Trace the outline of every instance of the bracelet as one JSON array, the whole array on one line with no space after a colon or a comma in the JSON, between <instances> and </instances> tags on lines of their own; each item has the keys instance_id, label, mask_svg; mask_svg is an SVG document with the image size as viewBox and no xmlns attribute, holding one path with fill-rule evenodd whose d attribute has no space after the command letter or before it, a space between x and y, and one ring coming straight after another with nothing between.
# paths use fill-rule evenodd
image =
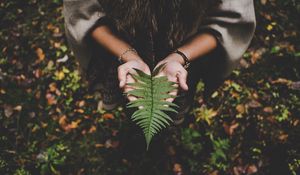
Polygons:
<instances>
[{"instance_id":1,"label":"bracelet","mask_svg":"<svg viewBox=\"0 0 300 175\"><path fill-rule=\"evenodd\" d=\"M172 52L178 54L183 58L184 62L183 67L186 69L188 69L189 65L190 67L190 62L186 55L182 52L177 49L178 50L176 50Z\"/></svg>"},{"instance_id":2,"label":"bracelet","mask_svg":"<svg viewBox=\"0 0 300 175\"><path fill-rule=\"evenodd\" d=\"M118 60L121 64L123 61L122 60L124 55L125 55L130 52L133 52L137 54L137 51L133 48L129 48L121 54L118 59Z\"/></svg>"}]
</instances>

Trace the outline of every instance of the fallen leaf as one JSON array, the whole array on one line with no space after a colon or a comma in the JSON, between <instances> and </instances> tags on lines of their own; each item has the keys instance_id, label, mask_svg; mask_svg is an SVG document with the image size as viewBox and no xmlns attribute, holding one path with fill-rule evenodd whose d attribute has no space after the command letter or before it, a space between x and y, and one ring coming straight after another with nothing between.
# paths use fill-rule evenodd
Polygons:
<instances>
[{"instance_id":1,"label":"fallen leaf","mask_svg":"<svg viewBox=\"0 0 300 175\"><path fill-rule=\"evenodd\" d=\"M60 117L59 120L59 125L63 127L65 127L67 124L67 119L66 115L64 115Z\"/></svg>"},{"instance_id":2,"label":"fallen leaf","mask_svg":"<svg viewBox=\"0 0 300 175\"><path fill-rule=\"evenodd\" d=\"M101 148L105 146L104 144L95 144L96 149L97 148Z\"/></svg>"},{"instance_id":3,"label":"fallen leaf","mask_svg":"<svg viewBox=\"0 0 300 175\"><path fill-rule=\"evenodd\" d=\"M96 126L93 125L89 130L89 131L87 132L92 133L96 132L97 129Z\"/></svg>"},{"instance_id":4,"label":"fallen leaf","mask_svg":"<svg viewBox=\"0 0 300 175\"><path fill-rule=\"evenodd\" d=\"M63 80L65 77L65 73L62 71L57 71L56 70L55 75L58 80Z\"/></svg>"},{"instance_id":5,"label":"fallen leaf","mask_svg":"<svg viewBox=\"0 0 300 175\"><path fill-rule=\"evenodd\" d=\"M102 115L102 118L106 120L110 119L114 119L114 115L110 113L106 113Z\"/></svg>"},{"instance_id":6,"label":"fallen leaf","mask_svg":"<svg viewBox=\"0 0 300 175\"><path fill-rule=\"evenodd\" d=\"M48 105L53 105L57 104L57 99L56 101L55 96L50 93L47 93L46 96L47 101Z\"/></svg>"},{"instance_id":7,"label":"fallen leaf","mask_svg":"<svg viewBox=\"0 0 300 175\"><path fill-rule=\"evenodd\" d=\"M9 118L9 116L10 118L13 113L13 107L10 105L4 105L4 112L5 116Z\"/></svg>"},{"instance_id":8,"label":"fallen leaf","mask_svg":"<svg viewBox=\"0 0 300 175\"><path fill-rule=\"evenodd\" d=\"M43 50L41 48L37 48L36 50L36 54L38 58L39 62L44 60L45 59L45 55Z\"/></svg>"},{"instance_id":9,"label":"fallen leaf","mask_svg":"<svg viewBox=\"0 0 300 175\"><path fill-rule=\"evenodd\" d=\"M84 107L85 106L85 102L86 101L82 100L80 101L79 101L77 105L79 106L77 107Z\"/></svg>"},{"instance_id":10,"label":"fallen leaf","mask_svg":"<svg viewBox=\"0 0 300 175\"><path fill-rule=\"evenodd\" d=\"M57 60L58 63L62 62L66 62L69 58L68 55L65 55L65 56Z\"/></svg>"},{"instance_id":11,"label":"fallen leaf","mask_svg":"<svg viewBox=\"0 0 300 175\"><path fill-rule=\"evenodd\" d=\"M251 108L258 108L262 106L260 102L259 104L259 102L255 100L252 100L248 103L246 104Z\"/></svg>"},{"instance_id":12,"label":"fallen leaf","mask_svg":"<svg viewBox=\"0 0 300 175\"><path fill-rule=\"evenodd\" d=\"M73 111L81 114L85 113L84 112L84 110L82 109L76 109Z\"/></svg>"},{"instance_id":13,"label":"fallen leaf","mask_svg":"<svg viewBox=\"0 0 300 175\"><path fill-rule=\"evenodd\" d=\"M230 136L232 136L235 130L238 128L239 124L240 123L233 122L230 124L229 124L225 122L224 122L223 126L226 133Z\"/></svg>"},{"instance_id":14,"label":"fallen leaf","mask_svg":"<svg viewBox=\"0 0 300 175\"><path fill-rule=\"evenodd\" d=\"M250 175L258 172L258 167L257 169L256 165L249 165L246 170L247 174L248 175Z\"/></svg>"},{"instance_id":15,"label":"fallen leaf","mask_svg":"<svg viewBox=\"0 0 300 175\"><path fill-rule=\"evenodd\" d=\"M50 92L55 92L57 88L57 86L55 82L49 84L49 88Z\"/></svg>"},{"instance_id":16,"label":"fallen leaf","mask_svg":"<svg viewBox=\"0 0 300 175\"><path fill-rule=\"evenodd\" d=\"M42 77L43 73L41 69L37 69L36 71L35 69L33 73L36 78L38 78Z\"/></svg>"},{"instance_id":17,"label":"fallen leaf","mask_svg":"<svg viewBox=\"0 0 300 175\"><path fill-rule=\"evenodd\" d=\"M279 78L276 80L271 81L272 84L282 84L289 85L293 82L290 80L282 78Z\"/></svg>"},{"instance_id":18,"label":"fallen leaf","mask_svg":"<svg viewBox=\"0 0 300 175\"><path fill-rule=\"evenodd\" d=\"M182 168L181 164L177 163L176 162L173 166L173 172L177 174L180 173L182 173Z\"/></svg>"},{"instance_id":19,"label":"fallen leaf","mask_svg":"<svg viewBox=\"0 0 300 175\"><path fill-rule=\"evenodd\" d=\"M20 105L16 106L15 105L14 110L15 110L19 112L22 110L22 106Z\"/></svg>"},{"instance_id":20,"label":"fallen leaf","mask_svg":"<svg viewBox=\"0 0 300 175\"><path fill-rule=\"evenodd\" d=\"M105 143L105 147L108 148L117 148L119 145L119 141L114 141L110 139L108 139Z\"/></svg>"},{"instance_id":21,"label":"fallen leaf","mask_svg":"<svg viewBox=\"0 0 300 175\"><path fill-rule=\"evenodd\" d=\"M267 1L268 0L261 0L261 4L266 5Z\"/></svg>"},{"instance_id":22,"label":"fallen leaf","mask_svg":"<svg viewBox=\"0 0 300 175\"><path fill-rule=\"evenodd\" d=\"M244 114L246 112L246 108L245 105L240 104L236 106L236 109L239 114Z\"/></svg>"},{"instance_id":23,"label":"fallen leaf","mask_svg":"<svg viewBox=\"0 0 300 175\"><path fill-rule=\"evenodd\" d=\"M273 108L271 107L266 107L262 110L266 113L273 113Z\"/></svg>"},{"instance_id":24,"label":"fallen leaf","mask_svg":"<svg viewBox=\"0 0 300 175\"><path fill-rule=\"evenodd\" d=\"M75 121L72 121L70 125L67 126L71 129L75 129L78 128L79 124L80 122L81 124L81 119L79 119Z\"/></svg>"}]
</instances>

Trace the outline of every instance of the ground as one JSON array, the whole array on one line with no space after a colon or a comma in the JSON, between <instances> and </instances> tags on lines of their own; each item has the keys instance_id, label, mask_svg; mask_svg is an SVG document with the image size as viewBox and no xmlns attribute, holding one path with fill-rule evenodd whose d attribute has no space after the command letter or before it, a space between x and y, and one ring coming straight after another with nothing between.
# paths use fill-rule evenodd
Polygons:
<instances>
[{"instance_id":1,"label":"ground","mask_svg":"<svg viewBox=\"0 0 300 175\"><path fill-rule=\"evenodd\" d=\"M78 73L78 65L66 42L63 26L62 0L40 0L16 1L2 0L0 4L0 50L0 149L0 173L20 175L39 174L113 174L151 175L182 174L192 175L201 174L232 174L236 175L249 174L299 174L300 158L300 99L300 3L295 0L265 0L255 1L258 24L256 34L250 47L243 57L240 65L207 102L203 103L202 96L204 84L199 82L197 95L195 98L196 106L187 117L184 124L170 127L154 138L149 151L146 151L144 138L141 130L132 123L126 114L123 106L113 111L104 111L99 108L97 95L87 92L85 83Z\"/></svg>"}]
</instances>

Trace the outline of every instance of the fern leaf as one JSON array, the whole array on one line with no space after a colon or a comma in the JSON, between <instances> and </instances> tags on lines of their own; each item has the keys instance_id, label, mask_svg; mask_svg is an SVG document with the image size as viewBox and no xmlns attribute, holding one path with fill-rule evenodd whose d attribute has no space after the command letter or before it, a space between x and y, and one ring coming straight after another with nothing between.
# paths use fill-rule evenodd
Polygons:
<instances>
[{"instance_id":1,"label":"fern leaf","mask_svg":"<svg viewBox=\"0 0 300 175\"><path fill-rule=\"evenodd\" d=\"M145 136L147 146L147 150L152 139L154 135L161 131L164 127L165 128L170 125L171 122L173 122L172 118L167 115L166 112L177 112L174 108L178 107L176 104L166 101L167 98L175 98L176 96L171 95L168 93L175 89L174 84L176 83L168 81L167 77L163 76L158 77L157 75L163 67L163 64L157 68L153 71L151 75L146 74L138 69L135 69L137 73L132 75L137 82L126 84L134 88L126 94L137 97L138 99L127 104L127 108L136 108L137 110L132 114L131 119L133 121L140 127L141 127Z\"/></svg>"}]
</instances>

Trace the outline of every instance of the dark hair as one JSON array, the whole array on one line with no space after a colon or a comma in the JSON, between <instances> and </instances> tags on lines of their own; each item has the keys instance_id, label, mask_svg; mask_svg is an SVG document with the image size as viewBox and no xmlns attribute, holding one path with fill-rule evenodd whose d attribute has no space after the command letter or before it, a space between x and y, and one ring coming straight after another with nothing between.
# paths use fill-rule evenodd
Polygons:
<instances>
[{"instance_id":1,"label":"dark hair","mask_svg":"<svg viewBox=\"0 0 300 175\"><path fill-rule=\"evenodd\" d=\"M131 37L135 37L137 31L148 30L153 30L153 32L157 32L157 30L164 30L159 32L165 32L167 38L171 46L172 45L176 45L176 43L181 42L184 37L193 27L195 25L200 22L201 18L205 15L206 11L210 8L217 5L220 0L98 0L107 16L108 17L113 20L117 30L121 31Z\"/></svg>"}]
</instances>

